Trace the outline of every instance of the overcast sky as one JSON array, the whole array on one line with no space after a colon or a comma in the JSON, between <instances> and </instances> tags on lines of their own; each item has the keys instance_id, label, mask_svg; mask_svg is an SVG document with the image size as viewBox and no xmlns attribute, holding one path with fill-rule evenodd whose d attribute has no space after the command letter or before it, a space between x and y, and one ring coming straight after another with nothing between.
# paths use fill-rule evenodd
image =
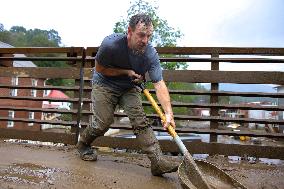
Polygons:
<instances>
[{"instance_id":1,"label":"overcast sky","mask_svg":"<svg viewBox=\"0 0 284 189\"><path fill-rule=\"evenodd\" d=\"M158 14L162 19L168 20L169 26L180 29L184 36L179 42L178 46L207 46L211 47L216 46L249 47L284 47L284 0L177 0L173 1L159 0L154 1L148 0L153 5L159 5ZM127 11L130 6L131 0L82 0L78 1L72 0L1 0L0 21L7 30L12 26L22 26L28 29L38 28L47 30L54 29L59 32L64 46L99 46L104 37L112 33L115 22L127 16Z\"/></svg>"},{"instance_id":2,"label":"overcast sky","mask_svg":"<svg viewBox=\"0 0 284 189\"><path fill-rule=\"evenodd\" d=\"M170 26L180 29L185 36L179 42L179 46L259 46L280 47L284 46L284 0L188 0L162 1L162 0L152 1L148 0L154 5L159 5L159 10L158 15L162 18L168 21ZM130 4L130 0L79 0L81 1L70 0L1 0L0 23L4 24L5 29L10 29L11 26L23 26L28 29L38 28L47 30L54 29L58 31L65 46L98 46L105 35L111 34L115 23L122 17L125 18Z\"/></svg>"}]
</instances>

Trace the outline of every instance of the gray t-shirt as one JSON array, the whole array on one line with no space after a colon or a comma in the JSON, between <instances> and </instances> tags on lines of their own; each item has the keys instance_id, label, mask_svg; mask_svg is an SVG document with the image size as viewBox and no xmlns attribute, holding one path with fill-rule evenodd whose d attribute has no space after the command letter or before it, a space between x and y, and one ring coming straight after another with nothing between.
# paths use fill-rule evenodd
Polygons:
<instances>
[{"instance_id":1,"label":"gray t-shirt","mask_svg":"<svg viewBox=\"0 0 284 189\"><path fill-rule=\"evenodd\" d=\"M127 43L127 36L124 34L112 34L112 35L105 37L95 57L99 64L105 67L111 68L130 69L134 70L137 74L144 75L147 71L149 74L149 76L152 82L155 83L162 80L162 71L159 59L158 53L152 45L148 44L144 53L145 54L135 54L132 50L128 48ZM133 83L132 83L130 78L126 76L106 76L102 74L95 71L94 68L93 82L99 84L105 85L115 89L116 90L126 90L134 87Z\"/></svg>"}]
</instances>

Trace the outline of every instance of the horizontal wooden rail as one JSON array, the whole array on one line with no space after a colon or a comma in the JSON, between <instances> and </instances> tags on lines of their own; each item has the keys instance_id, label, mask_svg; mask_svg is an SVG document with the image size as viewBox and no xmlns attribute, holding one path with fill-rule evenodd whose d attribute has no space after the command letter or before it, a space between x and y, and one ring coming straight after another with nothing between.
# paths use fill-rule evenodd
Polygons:
<instances>
[{"instance_id":1,"label":"horizontal wooden rail","mask_svg":"<svg viewBox=\"0 0 284 189\"><path fill-rule=\"evenodd\" d=\"M283 56L284 54L284 48L266 48L236 47L156 47L157 52L161 55L163 54L184 55L209 55L214 54L233 55L256 55ZM90 56L94 56L98 50L98 47L87 47L86 52L86 54Z\"/></svg>"},{"instance_id":2,"label":"horizontal wooden rail","mask_svg":"<svg viewBox=\"0 0 284 189\"><path fill-rule=\"evenodd\" d=\"M231 104L211 104L203 103L205 104L189 103L173 102L171 103L173 107L178 107L197 108L212 108L227 109L231 109L250 110L258 110L277 111L282 111L284 110L284 106L277 106L267 105L263 106L257 105L249 105ZM151 106L151 103L147 101L143 101L143 105L147 106ZM160 103L157 104L160 105Z\"/></svg>"},{"instance_id":3,"label":"horizontal wooden rail","mask_svg":"<svg viewBox=\"0 0 284 189\"><path fill-rule=\"evenodd\" d=\"M170 88L169 92L170 94L191 95L203 95L228 96L232 96L253 97L263 97L280 98L284 98L284 93L275 93L255 92L240 92L222 91L210 90L206 91L196 90L171 90ZM52 86L50 85L46 86L42 86L14 85L0 84L0 88L15 89L26 89L47 90L51 90L72 91L77 91L79 90L79 86ZM92 87L86 86L84 86L84 91L88 92L92 91ZM149 89L149 93L155 94L155 90L153 89Z\"/></svg>"},{"instance_id":4,"label":"horizontal wooden rail","mask_svg":"<svg viewBox=\"0 0 284 189\"><path fill-rule=\"evenodd\" d=\"M60 133L40 131L29 131L25 130L9 129L4 129L0 128L1 138L13 139L17 139L30 140L37 141L50 142L59 143L70 144L75 145L77 140L76 137L76 135L72 133L66 134L68 133Z\"/></svg>"},{"instance_id":5,"label":"horizontal wooden rail","mask_svg":"<svg viewBox=\"0 0 284 189\"><path fill-rule=\"evenodd\" d=\"M253 123L268 124L284 124L284 120L265 119L239 118L220 117L218 116L205 116L207 117L201 116L196 116L180 115L176 115L174 116L175 120L181 120L200 121L209 121L224 122L228 122L245 123L249 123L249 122ZM115 116L120 117L125 117L128 116L124 113L115 112ZM156 114L147 114L147 117L150 118L158 118L160 117Z\"/></svg>"},{"instance_id":6,"label":"horizontal wooden rail","mask_svg":"<svg viewBox=\"0 0 284 189\"><path fill-rule=\"evenodd\" d=\"M284 59L278 58L254 58L212 58L192 57L164 57L162 56L159 58L161 62L214 62L212 61L217 62L236 63L284 63ZM96 58L92 57L88 57L84 60L94 62ZM18 58L15 60L26 60L29 58L22 58L24 59ZM38 60L44 59L44 57L41 58L35 59ZM78 58L72 58L75 60L81 60ZM63 59L58 59L61 60L69 60L67 59L61 58ZM14 58L8 57L6 59L12 59ZM0 58L0 60L3 59L5 59L6 58ZM52 60L52 58L49 59ZM72 59L71 57L70 60Z\"/></svg>"},{"instance_id":7,"label":"horizontal wooden rail","mask_svg":"<svg viewBox=\"0 0 284 189\"><path fill-rule=\"evenodd\" d=\"M63 121L57 120L59 121L49 120L43 120L33 119L17 118L1 117L0 116L0 121L10 121L19 122L30 123L47 124L55 125L70 126L76 126L77 122L75 121Z\"/></svg>"},{"instance_id":8,"label":"horizontal wooden rail","mask_svg":"<svg viewBox=\"0 0 284 189\"><path fill-rule=\"evenodd\" d=\"M277 72L255 71L227 71L205 70L183 70L173 71L165 70L163 73L163 77L165 81L172 82L176 82L199 83L228 83L251 84L273 84L284 85L284 72Z\"/></svg>"},{"instance_id":9,"label":"horizontal wooden rail","mask_svg":"<svg viewBox=\"0 0 284 189\"><path fill-rule=\"evenodd\" d=\"M22 61L82 61L82 58L78 57L0 57L0 62L1 60L5 60Z\"/></svg>"},{"instance_id":10,"label":"horizontal wooden rail","mask_svg":"<svg viewBox=\"0 0 284 189\"><path fill-rule=\"evenodd\" d=\"M209 129L199 128L201 129L195 128L188 128L184 127L180 128L178 127L174 130L181 136L191 133L200 134L213 134L220 135L239 136L243 136L258 137L277 138L283 138L284 140L284 134L282 133L268 133L264 131L262 132L255 132L247 130L239 131L227 130ZM112 123L111 128L114 129L133 130L132 126L128 125L118 124L113 124ZM165 132L166 132L164 128L162 127L158 127L154 126L156 127L152 127L154 131ZM198 127L198 125L195 126Z\"/></svg>"},{"instance_id":11,"label":"horizontal wooden rail","mask_svg":"<svg viewBox=\"0 0 284 189\"><path fill-rule=\"evenodd\" d=\"M238 156L242 157L245 155L251 157L279 159L284 159L284 152L283 147L262 146L258 145L241 144L227 144L217 143L195 142L183 142L191 154L207 154L211 155L220 154L227 156ZM135 138L130 138L112 137L104 136L100 137L91 144L102 147L108 147L118 149L127 149L140 150L140 146ZM179 153L179 150L177 146L173 141L165 140L159 140L161 147L163 152L172 152Z\"/></svg>"},{"instance_id":12,"label":"horizontal wooden rail","mask_svg":"<svg viewBox=\"0 0 284 189\"><path fill-rule=\"evenodd\" d=\"M30 54L47 53L77 53L77 55L82 55L83 49L85 48L81 47L21 47L23 48L19 47L14 48L0 48L0 54Z\"/></svg>"},{"instance_id":13,"label":"horizontal wooden rail","mask_svg":"<svg viewBox=\"0 0 284 189\"><path fill-rule=\"evenodd\" d=\"M0 73L1 77L16 77L35 78L42 78L40 79L53 78L72 79L80 79L80 69L78 68L68 67L60 68L60 69L56 67L28 67L30 68L24 67L9 67L1 68L0 66Z\"/></svg>"},{"instance_id":14,"label":"horizontal wooden rail","mask_svg":"<svg viewBox=\"0 0 284 189\"><path fill-rule=\"evenodd\" d=\"M257 110L278 111L282 111L284 110L284 106L277 106L267 105L263 106L257 105L249 105L229 104L207 104L190 103L172 102L172 106L175 107L199 108L211 108L213 107L221 109L230 109L251 110ZM0 96L0 99L21 100L42 101L63 102L72 102L70 103L78 102L78 98L73 98L65 99L59 98L39 97L19 96ZM83 98L82 102L87 103L92 103L91 99L85 98ZM151 103L147 101L142 101L143 105L146 106L151 106ZM157 104L160 105L160 103Z\"/></svg>"},{"instance_id":15,"label":"horizontal wooden rail","mask_svg":"<svg viewBox=\"0 0 284 189\"><path fill-rule=\"evenodd\" d=\"M284 159L284 154L283 147L262 146L256 145L248 145L212 143L198 142L183 142L192 154L210 154L208 155L222 154L228 156L242 156L245 154L252 157L261 157L277 159ZM13 129L0 129L1 136L4 138L20 138L25 140L44 141L48 142L51 141L55 143L74 144L75 138L76 136L73 134L60 133L36 131L21 131ZM140 146L135 138L106 137L99 137L99 138L93 142L93 145L97 146L114 148L123 149L127 149L140 150ZM179 150L174 142L166 140L160 140L159 142L164 153L165 152L173 152L177 153Z\"/></svg>"},{"instance_id":16,"label":"horizontal wooden rail","mask_svg":"<svg viewBox=\"0 0 284 189\"><path fill-rule=\"evenodd\" d=\"M226 83L247 84L273 84L284 85L284 72L252 71L227 71L205 70L163 70L163 79L168 82L175 82L198 83ZM85 77L90 79L92 76L92 69L85 69L86 72ZM149 81L149 77L145 78Z\"/></svg>"},{"instance_id":17,"label":"horizontal wooden rail","mask_svg":"<svg viewBox=\"0 0 284 189\"><path fill-rule=\"evenodd\" d=\"M213 54L236 55L234 54L241 55L265 55L284 56L284 48L255 48L247 47L249 48L241 47L156 47L158 54L164 54L187 55L209 55ZM84 48L82 47L24 47L22 48L18 47L16 48L1 48L0 53L5 54L24 54L47 53L68 53L72 52L81 55ZM89 56L94 56L98 50L98 47L86 47L86 54Z\"/></svg>"},{"instance_id":18,"label":"horizontal wooden rail","mask_svg":"<svg viewBox=\"0 0 284 189\"><path fill-rule=\"evenodd\" d=\"M52 90L69 91L77 91L79 90L79 86L50 86L52 85L44 86L39 86L23 85L14 85L0 84L0 88L15 89L28 89L45 90ZM92 90L92 87L85 86L84 89L84 91L88 92Z\"/></svg>"},{"instance_id":19,"label":"horizontal wooden rail","mask_svg":"<svg viewBox=\"0 0 284 189\"><path fill-rule=\"evenodd\" d=\"M284 98L284 93L274 93L256 92L238 92L224 91L208 90L210 91L192 90L169 90L170 94L174 94L189 95L204 95L223 96L233 96L252 97L263 97L280 98ZM149 92L153 94L155 93L155 90L153 89L149 89Z\"/></svg>"},{"instance_id":20,"label":"horizontal wooden rail","mask_svg":"<svg viewBox=\"0 0 284 189\"><path fill-rule=\"evenodd\" d=\"M51 113L68 114L77 114L78 110L76 109L69 110L61 109L42 108L32 108L26 107L4 106L0 106L0 110L6 110L21 111L38 112ZM82 114L87 115L92 115L92 112L90 111L84 110L83 109Z\"/></svg>"},{"instance_id":21,"label":"horizontal wooden rail","mask_svg":"<svg viewBox=\"0 0 284 189\"><path fill-rule=\"evenodd\" d=\"M213 62L211 61L217 62L236 63L284 63L284 59L280 59L262 58L202 58L184 57L161 57L160 60L162 62Z\"/></svg>"},{"instance_id":22,"label":"horizontal wooden rail","mask_svg":"<svg viewBox=\"0 0 284 189\"><path fill-rule=\"evenodd\" d=\"M42 97L38 97L22 96L0 96L0 99L18 100L37 101L43 101L60 102L71 102L69 103L79 102L79 98L67 98L69 99L62 98L58 98ZM84 99L83 97L82 102L87 103L91 103L91 99L85 98Z\"/></svg>"},{"instance_id":23,"label":"horizontal wooden rail","mask_svg":"<svg viewBox=\"0 0 284 189\"><path fill-rule=\"evenodd\" d=\"M271 55L278 56L283 56L284 54L284 48L255 48L247 47L249 48L241 47L157 47L157 52L160 54L164 54L185 55L209 55L213 54L228 55L264 55L273 56Z\"/></svg>"}]
</instances>

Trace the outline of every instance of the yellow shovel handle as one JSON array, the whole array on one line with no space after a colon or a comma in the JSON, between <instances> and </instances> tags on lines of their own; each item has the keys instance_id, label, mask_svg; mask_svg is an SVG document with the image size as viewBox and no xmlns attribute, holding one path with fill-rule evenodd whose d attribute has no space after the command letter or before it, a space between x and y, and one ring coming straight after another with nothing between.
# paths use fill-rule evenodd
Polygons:
<instances>
[{"instance_id":1,"label":"yellow shovel handle","mask_svg":"<svg viewBox=\"0 0 284 189\"><path fill-rule=\"evenodd\" d=\"M152 105L155 110L163 122L166 122L166 118L160 107L158 105L150 93L147 89L143 89L143 92L149 101ZM177 134L171 124L167 127L167 129L170 135L174 138L178 135Z\"/></svg>"}]
</instances>

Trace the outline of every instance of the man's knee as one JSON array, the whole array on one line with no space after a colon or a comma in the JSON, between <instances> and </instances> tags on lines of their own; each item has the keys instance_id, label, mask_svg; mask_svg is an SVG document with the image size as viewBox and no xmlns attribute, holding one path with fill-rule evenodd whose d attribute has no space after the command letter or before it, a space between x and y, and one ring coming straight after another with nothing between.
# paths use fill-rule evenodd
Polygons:
<instances>
[{"instance_id":1,"label":"man's knee","mask_svg":"<svg viewBox=\"0 0 284 189\"><path fill-rule=\"evenodd\" d=\"M113 118L104 119L98 118L94 118L94 119L91 125L93 129L96 133L96 134L101 136L104 135L105 131L106 133L107 131L112 123L113 123Z\"/></svg>"}]
</instances>

